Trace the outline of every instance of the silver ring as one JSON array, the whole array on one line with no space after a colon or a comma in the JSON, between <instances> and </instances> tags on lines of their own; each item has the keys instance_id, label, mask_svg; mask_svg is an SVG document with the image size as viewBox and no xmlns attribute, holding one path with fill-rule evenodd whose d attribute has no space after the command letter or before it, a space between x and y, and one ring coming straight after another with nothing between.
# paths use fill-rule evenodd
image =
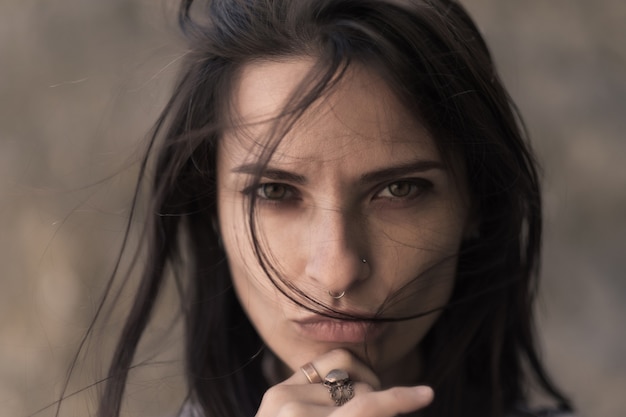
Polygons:
<instances>
[{"instance_id":1,"label":"silver ring","mask_svg":"<svg viewBox=\"0 0 626 417\"><path fill-rule=\"evenodd\" d=\"M339 294L336 294L330 291L328 291L328 293L332 298L337 300L342 298L345 294L345 291L343 291Z\"/></svg>"},{"instance_id":2,"label":"silver ring","mask_svg":"<svg viewBox=\"0 0 626 417\"><path fill-rule=\"evenodd\" d=\"M361 259L362 263L367 264L367 260L364 258Z\"/></svg>"},{"instance_id":3,"label":"silver ring","mask_svg":"<svg viewBox=\"0 0 626 417\"><path fill-rule=\"evenodd\" d=\"M344 404L354 397L354 389L353 382L346 371L339 369L334 369L327 374L324 380L323 384L328 390L332 399L335 403L336 406L340 406Z\"/></svg>"}]
</instances>

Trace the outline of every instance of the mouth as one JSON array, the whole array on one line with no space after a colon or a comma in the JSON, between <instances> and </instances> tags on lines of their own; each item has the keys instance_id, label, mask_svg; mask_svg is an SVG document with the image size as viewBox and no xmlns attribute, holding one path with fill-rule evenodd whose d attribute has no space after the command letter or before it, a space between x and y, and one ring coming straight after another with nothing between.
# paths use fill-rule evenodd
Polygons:
<instances>
[{"instance_id":1,"label":"mouth","mask_svg":"<svg viewBox=\"0 0 626 417\"><path fill-rule=\"evenodd\" d=\"M373 341L379 338L386 328L386 323L378 323L362 321L349 321L318 317L294 321L297 331L305 338L313 341L322 342L353 344Z\"/></svg>"}]
</instances>

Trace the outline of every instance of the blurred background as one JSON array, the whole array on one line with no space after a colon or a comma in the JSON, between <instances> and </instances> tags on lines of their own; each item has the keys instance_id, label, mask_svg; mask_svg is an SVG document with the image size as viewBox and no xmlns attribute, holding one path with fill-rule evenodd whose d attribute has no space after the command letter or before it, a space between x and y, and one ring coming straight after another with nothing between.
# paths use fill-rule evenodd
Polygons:
<instances>
[{"instance_id":1,"label":"blurred background","mask_svg":"<svg viewBox=\"0 0 626 417\"><path fill-rule=\"evenodd\" d=\"M2 0L0 8L0 417L53 416L55 407L45 408L59 397L70 363L92 318L122 242L137 165L149 130L168 96L179 58L184 51L176 27L172 2L161 0ZM626 4L623 0L464 0L491 47L502 76L524 116L544 170L546 236L541 300L538 310L544 357L559 383L574 400L582 417L621 417L626 411L626 137ZM127 416L166 416L175 410L181 394L180 373L176 360L137 374L129 388ZM108 337L92 339L90 350L105 354L82 359L67 393L86 388L65 403L60 416L86 416L92 408L99 386L90 387L106 364ZM118 321L114 315L107 330L114 334ZM174 342L165 350L176 351Z\"/></svg>"}]
</instances>

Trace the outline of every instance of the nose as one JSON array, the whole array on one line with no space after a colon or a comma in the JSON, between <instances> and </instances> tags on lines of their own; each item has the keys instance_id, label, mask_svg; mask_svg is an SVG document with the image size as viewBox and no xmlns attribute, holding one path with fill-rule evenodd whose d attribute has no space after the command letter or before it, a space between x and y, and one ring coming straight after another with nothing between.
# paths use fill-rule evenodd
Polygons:
<instances>
[{"instance_id":1,"label":"nose","mask_svg":"<svg viewBox=\"0 0 626 417\"><path fill-rule=\"evenodd\" d=\"M306 276L330 294L343 294L368 277L370 273L370 265L365 261L366 257L365 250L367 246L367 239L364 225L359 216L333 209L317 209L310 223L310 235L309 252L306 267Z\"/></svg>"}]
</instances>

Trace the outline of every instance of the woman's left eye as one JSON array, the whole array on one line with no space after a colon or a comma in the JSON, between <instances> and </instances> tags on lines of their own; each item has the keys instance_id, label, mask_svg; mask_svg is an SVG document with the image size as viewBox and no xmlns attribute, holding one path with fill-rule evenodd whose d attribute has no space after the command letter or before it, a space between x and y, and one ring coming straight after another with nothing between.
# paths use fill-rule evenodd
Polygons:
<instances>
[{"instance_id":1,"label":"woman's left eye","mask_svg":"<svg viewBox=\"0 0 626 417\"><path fill-rule=\"evenodd\" d=\"M376 194L374 198L401 199L410 199L419 196L428 189L432 187L432 182L425 180L401 180L389 184Z\"/></svg>"}]
</instances>

